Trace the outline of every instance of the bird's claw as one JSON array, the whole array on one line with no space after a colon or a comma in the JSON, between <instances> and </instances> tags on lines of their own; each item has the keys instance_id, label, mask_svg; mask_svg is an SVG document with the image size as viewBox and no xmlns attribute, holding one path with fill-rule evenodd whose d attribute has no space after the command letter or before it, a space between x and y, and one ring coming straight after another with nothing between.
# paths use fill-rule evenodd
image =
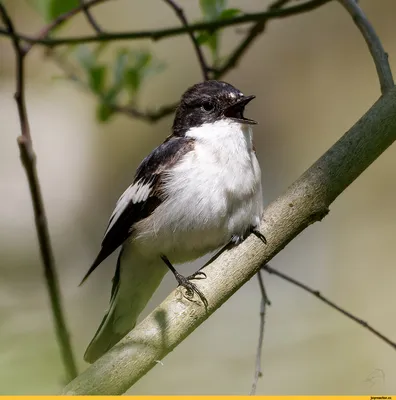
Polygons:
<instances>
[{"instance_id":1,"label":"bird's claw","mask_svg":"<svg viewBox=\"0 0 396 400\"><path fill-rule=\"evenodd\" d=\"M265 237L258 229L254 228L251 230L251 234L252 233L265 244L267 244L267 241Z\"/></svg>"},{"instance_id":2,"label":"bird's claw","mask_svg":"<svg viewBox=\"0 0 396 400\"><path fill-rule=\"evenodd\" d=\"M231 241L234 245L238 245L243 242L250 233L253 234L265 244L267 244L267 241L264 235L256 228L252 227L246 234L242 236L240 235L233 235L231 239Z\"/></svg>"},{"instance_id":3,"label":"bird's claw","mask_svg":"<svg viewBox=\"0 0 396 400\"><path fill-rule=\"evenodd\" d=\"M207 277L207 275L202 271L197 271L187 277L186 279L188 280L199 279L206 279Z\"/></svg>"},{"instance_id":4,"label":"bird's claw","mask_svg":"<svg viewBox=\"0 0 396 400\"><path fill-rule=\"evenodd\" d=\"M188 296L193 297L194 293L196 293L203 303L206 308L208 304L208 302L203 293L198 289L196 285L191 282L190 283L190 279L196 279L197 274L198 275L205 275L205 279L206 278L206 274L200 271L197 271L197 272L188 277L184 277L183 275L177 274L176 277L179 286L181 286L185 288ZM202 278L197 278L200 279L204 279Z\"/></svg>"}]
</instances>

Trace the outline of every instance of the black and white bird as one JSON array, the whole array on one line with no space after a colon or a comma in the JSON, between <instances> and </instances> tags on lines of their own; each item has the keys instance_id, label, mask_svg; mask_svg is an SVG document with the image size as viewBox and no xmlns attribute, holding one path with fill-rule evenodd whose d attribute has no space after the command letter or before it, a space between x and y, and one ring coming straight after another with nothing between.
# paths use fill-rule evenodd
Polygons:
<instances>
[{"instance_id":1,"label":"black and white bird","mask_svg":"<svg viewBox=\"0 0 396 400\"><path fill-rule=\"evenodd\" d=\"M253 232L265 242L265 238L257 231L263 210L261 172L254 149L252 127L256 122L243 116L245 107L255 96L246 96L228 83L212 80L194 85L185 92L177 109L171 135L145 158L137 169L133 182L120 197L112 214L98 256L82 281L88 277L97 266L119 247L121 248L114 277L109 309L84 355L86 361L93 362L111 348L135 326L138 317L159 285L168 269L172 271L180 285L184 286L190 293L194 292L205 302L205 297L191 281L195 278L206 276L200 271L187 278L177 272L172 265L191 261L232 241L237 244Z\"/></svg>"}]
</instances>

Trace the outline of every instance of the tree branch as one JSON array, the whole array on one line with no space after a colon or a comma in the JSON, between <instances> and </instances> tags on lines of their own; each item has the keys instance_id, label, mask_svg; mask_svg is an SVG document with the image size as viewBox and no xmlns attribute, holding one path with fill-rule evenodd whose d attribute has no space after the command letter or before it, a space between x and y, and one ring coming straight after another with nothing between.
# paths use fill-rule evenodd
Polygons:
<instances>
[{"instance_id":1,"label":"tree branch","mask_svg":"<svg viewBox=\"0 0 396 400\"><path fill-rule=\"evenodd\" d=\"M92 2L89 4L84 1L86 0L79 0L80 4L80 6L82 9L85 15L88 22L92 27L95 32L99 35L105 34L104 33L104 32L95 19L92 15L89 7L93 5Z\"/></svg>"},{"instance_id":2,"label":"tree branch","mask_svg":"<svg viewBox=\"0 0 396 400\"><path fill-rule=\"evenodd\" d=\"M336 310L366 329L390 346L396 351L396 342L392 341L386 336L382 334L377 330L369 325L367 322L347 311L322 295L319 291L311 288L307 285L273 268L268 265L266 265L261 268L266 271L270 274L273 274L311 294L332 308Z\"/></svg>"},{"instance_id":3,"label":"tree branch","mask_svg":"<svg viewBox=\"0 0 396 400\"><path fill-rule=\"evenodd\" d=\"M394 83L391 70L388 59L388 56L383 47L373 27L359 6L356 0L339 0L339 1L349 13L362 34L366 42L375 64L380 83L382 93L385 93L389 89L393 87Z\"/></svg>"},{"instance_id":4,"label":"tree branch","mask_svg":"<svg viewBox=\"0 0 396 400\"><path fill-rule=\"evenodd\" d=\"M47 220L37 173L36 164L36 157L33 148L26 108L24 89L24 61L26 53L22 47L18 38L15 33L13 24L4 6L0 2L0 15L12 40L13 45L16 57L16 87L15 98L17 105L21 128L21 135L17 139L22 163L25 169L29 185L33 205L36 229L44 268L44 273L52 311L56 334L62 357L67 379L69 381L73 379L77 375L77 371L68 334L65 317L63 311L60 291L49 233Z\"/></svg>"},{"instance_id":5,"label":"tree branch","mask_svg":"<svg viewBox=\"0 0 396 400\"><path fill-rule=\"evenodd\" d=\"M256 355L255 373L250 394L255 396L257 387L258 379L262 376L261 359L263 343L265 322L266 311L266 307L271 304L268 298L265 288L263 280L261 274L261 269L257 273L258 281L260 289L261 294L260 315L259 337Z\"/></svg>"},{"instance_id":6,"label":"tree branch","mask_svg":"<svg viewBox=\"0 0 396 400\"><path fill-rule=\"evenodd\" d=\"M253 42L263 31L269 19L264 19L255 24L251 29L247 35L235 49L221 68L217 70L209 68L203 56L202 50L196 40L192 31L190 29L189 33L194 45L201 68L204 75L204 79L208 79L209 71L213 73L213 79L220 79L234 68ZM156 110L141 110L134 106L117 104L105 104L114 111L138 119L151 123L155 123L174 112L178 103L177 102L162 106ZM85 91L91 91L89 86L75 71L71 72L71 66L66 64L64 60L60 60L55 51L49 49L47 53L66 74L68 78L79 84ZM164 0L173 8L181 20L184 26L189 28L188 23L181 8L172 0ZM277 0L269 6L268 10L279 10L292 0Z\"/></svg>"},{"instance_id":7,"label":"tree branch","mask_svg":"<svg viewBox=\"0 0 396 400\"><path fill-rule=\"evenodd\" d=\"M121 113L136 119L139 119L151 123L156 123L161 119L174 113L179 103L175 101L175 103L162 106L155 110L141 110L137 108L130 106L126 106L110 104L109 107L113 110Z\"/></svg>"},{"instance_id":8,"label":"tree branch","mask_svg":"<svg viewBox=\"0 0 396 400\"><path fill-rule=\"evenodd\" d=\"M234 26L249 22L259 21L263 19L279 19L288 17L294 15L311 11L331 1L332 0L309 0L304 3L278 10L272 10L255 13L248 13L229 19L219 20L208 22L203 22L189 25L189 31L184 27L177 27L155 30L131 32L119 32L107 33L102 35L70 37L62 38L50 38L46 37L54 27L59 25L58 20L65 21L70 14L74 15L83 9L80 7L58 17L57 23L54 22L35 36L31 36L17 33L17 37L31 44L38 44L50 47L54 47L62 45L97 42L145 39L158 40L166 38L185 34L190 32L203 31L213 31L230 26ZM0 35L10 36L7 30L0 29ZM85 5L88 6L93 2L97 3L106 1L108 0L93 0Z\"/></svg>"},{"instance_id":9,"label":"tree branch","mask_svg":"<svg viewBox=\"0 0 396 400\"><path fill-rule=\"evenodd\" d=\"M245 39L240 42L240 43L225 62L223 66L214 71L214 79L220 79L224 75L230 70L236 67L242 57L250 47L258 36L266 29L266 25L269 20L264 18L260 21L254 24L249 31ZM285 5L292 0L278 0L269 6L268 10L278 10L285 6Z\"/></svg>"},{"instance_id":10,"label":"tree branch","mask_svg":"<svg viewBox=\"0 0 396 400\"><path fill-rule=\"evenodd\" d=\"M201 48L193 32L190 28L189 24L182 8L173 0L164 0L175 12L178 17L187 31L190 37L197 56L204 80L209 80L208 70L208 66L205 60L205 58Z\"/></svg>"},{"instance_id":11,"label":"tree branch","mask_svg":"<svg viewBox=\"0 0 396 400\"><path fill-rule=\"evenodd\" d=\"M60 15L53 21L43 28L35 37L33 41L29 40L27 36L14 33L20 39L24 40L29 43L23 50L26 55L31 49L36 42L34 41L47 40L52 40L47 38L52 31L60 27L64 23L69 20L80 12L87 10L94 6L98 5L109 0L90 0L83 4L80 4L80 6ZM4 34L3 30L0 28L0 34Z\"/></svg>"},{"instance_id":12,"label":"tree branch","mask_svg":"<svg viewBox=\"0 0 396 400\"><path fill-rule=\"evenodd\" d=\"M63 394L121 394L142 377L201 324L245 283L257 273L263 264L267 263L294 238L311 224L322 219L328 212L329 205L376 159L396 140L396 87L384 94L357 123L315 163L280 197L266 208L260 229L268 240L267 246L252 235L237 247L227 246L225 250L211 260L205 268L207 279L195 283L205 295L209 304L207 309L196 299L189 301L181 295L181 290L177 289L168 296L162 304L158 307L119 343L67 386L64 390Z\"/></svg>"}]
</instances>

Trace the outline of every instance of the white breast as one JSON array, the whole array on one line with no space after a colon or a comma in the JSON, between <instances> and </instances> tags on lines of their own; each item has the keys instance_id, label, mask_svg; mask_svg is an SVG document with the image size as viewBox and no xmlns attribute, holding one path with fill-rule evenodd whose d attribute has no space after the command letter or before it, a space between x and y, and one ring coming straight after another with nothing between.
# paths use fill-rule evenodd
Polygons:
<instances>
[{"instance_id":1,"label":"white breast","mask_svg":"<svg viewBox=\"0 0 396 400\"><path fill-rule=\"evenodd\" d=\"M137 240L142 247L141 251L145 251L145 243L149 243L148 249L152 252L153 247L167 256L174 263L183 262L196 258L227 243L233 235L244 235L250 226L258 224L262 211L261 172L252 146L252 131L250 125L244 125L231 121L222 121L190 129L186 135L195 138L195 150L187 153L184 158L171 172L167 177L165 186L168 199L156 209L150 217L139 223Z\"/></svg>"}]
</instances>

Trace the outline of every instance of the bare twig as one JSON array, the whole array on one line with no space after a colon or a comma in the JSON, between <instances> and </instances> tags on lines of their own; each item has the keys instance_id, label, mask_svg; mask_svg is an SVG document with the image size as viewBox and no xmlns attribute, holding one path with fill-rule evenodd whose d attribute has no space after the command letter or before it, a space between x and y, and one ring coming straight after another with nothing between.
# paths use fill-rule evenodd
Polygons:
<instances>
[{"instance_id":1,"label":"bare twig","mask_svg":"<svg viewBox=\"0 0 396 400\"><path fill-rule=\"evenodd\" d=\"M200 46L193 32L190 28L189 24L182 8L173 0L164 0L175 12L178 17L187 31L190 37L198 59L201 69L204 80L208 80L209 78L208 71L208 67L204 55Z\"/></svg>"},{"instance_id":2,"label":"bare twig","mask_svg":"<svg viewBox=\"0 0 396 400\"><path fill-rule=\"evenodd\" d=\"M264 334L266 307L271 304L268 298L265 288L263 280L261 274L261 269L257 274L261 294L260 315L259 337L258 344L256 354L255 373L250 394L255 396L257 387L258 380L262 375L261 358L263 342Z\"/></svg>"},{"instance_id":3,"label":"bare twig","mask_svg":"<svg viewBox=\"0 0 396 400\"><path fill-rule=\"evenodd\" d=\"M236 66L242 56L243 56L254 40L264 30L266 22L270 19L264 19L253 26L246 37L231 55L222 68L212 71L208 66L205 60L200 47L196 40L192 31L190 29L189 33L194 45L201 68L205 79L209 79L209 70L211 70L215 79L220 79L232 69ZM154 111L149 110L145 111L139 109L133 106L114 104L105 104L116 112L122 113L131 117L154 123L171 114L175 111L178 102L162 106L158 109ZM85 90L90 91L89 85L84 82L75 71L71 73L70 66L65 65L65 60L56 59L56 53L52 51L47 52L55 61L60 68L63 69L67 76L84 88ZM184 27L189 27L183 11L173 0L163 0L173 8L181 20ZM268 10L278 10L292 0L278 0L269 6ZM100 99L105 102L106 99Z\"/></svg>"},{"instance_id":4,"label":"bare twig","mask_svg":"<svg viewBox=\"0 0 396 400\"><path fill-rule=\"evenodd\" d=\"M271 267L267 264L261 268L271 274L275 275L292 284L299 287L304 290L316 297L323 302L332 308L338 311L361 326L369 331L383 341L396 350L396 342L393 341L368 324L367 322L347 311L322 295L318 290L313 289L307 285Z\"/></svg>"},{"instance_id":5,"label":"bare twig","mask_svg":"<svg viewBox=\"0 0 396 400\"><path fill-rule=\"evenodd\" d=\"M217 79L224 75L230 70L236 67L241 58L246 52L250 47L258 36L265 30L266 24L269 19L265 19L265 18L253 25L244 39L240 43L228 58L223 65L223 66L214 71L214 78ZM276 10L280 9L292 0L278 0L271 4L268 8L268 10Z\"/></svg>"},{"instance_id":6,"label":"bare twig","mask_svg":"<svg viewBox=\"0 0 396 400\"><path fill-rule=\"evenodd\" d=\"M245 14L235 19L219 21L214 23L205 23L189 25L181 8L172 0L164 0L173 8L183 23L183 27L160 31L144 32L138 32L132 33L131 39L150 37L153 39L186 33L190 35L199 60L204 77L204 80L208 78L209 69L202 52L198 44L194 35L194 30L203 30L208 29L213 30L232 25L256 20L258 21L247 36L247 37L230 57L227 63L221 70L213 71L215 79L219 79L235 66L255 38L264 29L261 20L267 21L274 18L280 18L309 11L322 5L331 0L310 0L305 3L282 10L278 9L291 0L277 0L266 12L253 14ZM109 0L91 0L86 2L80 0L80 6L61 15L43 29L34 37L29 37L25 35L20 35L14 32L16 38L29 42L23 50L25 56L35 43L44 43L51 48L56 45L55 41L59 39L48 38L51 32L73 16L82 11L86 13L87 18L93 16L88 12L89 8ZM115 104L107 104L112 110L152 123L159 121L160 119L173 113L178 103L173 104L165 105L154 111L143 111L131 106L127 106ZM104 33L93 19L94 24L93 26L97 33L101 33L97 37L111 36L108 40L116 40L117 34ZM89 89L87 85L79 78L78 74L74 74L73 80L81 84L87 89ZM0 34L10 35L6 30L0 29ZM80 41L77 37L78 42L83 42L85 38ZM120 35L128 35L128 33Z\"/></svg>"},{"instance_id":7,"label":"bare twig","mask_svg":"<svg viewBox=\"0 0 396 400\"><path fill-rule=\"evenodd\" d=\"M89 5L84 1L86 0L79 0L80 4L80 7L82 7L82 9L89 23L97 34L99 35L104 34L104 32L95 19L92 15L90 11ZM92 7L92 2L91 5Z\"/></svg>"},{"instance_id":8,"label":"bare twig","mask_svg":"<svg viewBox=\"0 0 396 400\"><path fill-rule=\"evenodd\" d=\"M174 113L179 102L175 102L177 103L161 106L156 111L150 110L143 111L131 106L123 106L111 104L108 106L112 109L117 112L119 112L134 118L146 121L152 123L156 123L161 119Z\"/></svg>"},{"instance_id":9,"label":"bare twig","mask_svg":"<svg viewBox=\"0 0 396 400\"><path fill-rule=\"evenodd\" d=\"M278 10L272 10L255 13L247 13L233 18L206 22L202 22L189 25L189 31L184 27L176 27L156 30L125 32L108 33L101 35L58 38L48 38L47 35L53 29L53 25L58 26L55 21L35 36L31 36L17 33L17 37L32 44L39 44L49 47L53 47L63 45L96 42L100 42L128 40L147 39L158 40L166 38L185 34L190 32L203 31L214 31L223 28L243 24L249 22L261 21L263 19L279 19L311 11L331 1L332 0L308 0L306 2ZM81 7L78 8L61 15L56 21L59 19L63 22L69 18L70 14L74 15L81 11ZM87 6L93 3L97 4L108 0L92 0L86 3ZM0 29L0 35L5 35L9 36L8 30Z\"/></svg>"},{"instance_id":10,"label":"bare twig","mask_svg":"<svg viewBox=\"0 0 396 400\"><path fill-rule=\"evenodd\" d=\"M26 53L23 49L17 36L16 36L13 24L3 4L0 1L0 14L12 41L16 57L16 89L15 98L17 105L21 128L21 134L17 139L18 144L20 151L21 160L27 175L33 205L37 234L44 268L44 272L52 310L56 333L61 352L68 382L77 376L77 372L62 306L61 296L58 281L48 227L41 191L36 168L36 157L33 148L26 108L24 89L24 61Z\"/></svg>"},{"instance_id":11,"label":"bare twig","mask_svg":"<svg viewBox=\"0 0 396 400\"><path fill-rule=\"evenodd\" d=\"M373 27L358 4L356 0L339 0L339 1L349 13L362 34L366 42L375 64L381 87L381 91L383 94L388 90L394 86L394 83L392 74L388 59L388 55L385 51Z\"/></svg>"},{"instance_id":12,"label":"bare twig","mask_svg":"<svg viewBox=\"0 0 396 400\"><path fill-rule=\"evenodd\" d=\"M88 10L92 7L101 3L108 1L109 0L90 0L83 4L80 4L80 6L60 15L53 21L47 25L35 36L36 40L52 40L48 38L51 32L62 25L63 23L67 21L72 17L78 14L79 12ZM35 41L30 41L26 36L15 33L17 37L29 43L24 49L24 53L27 54L31 49L35 43ZM3 32L0 28L0 34Z\"/></svg>"}]
</instances>

